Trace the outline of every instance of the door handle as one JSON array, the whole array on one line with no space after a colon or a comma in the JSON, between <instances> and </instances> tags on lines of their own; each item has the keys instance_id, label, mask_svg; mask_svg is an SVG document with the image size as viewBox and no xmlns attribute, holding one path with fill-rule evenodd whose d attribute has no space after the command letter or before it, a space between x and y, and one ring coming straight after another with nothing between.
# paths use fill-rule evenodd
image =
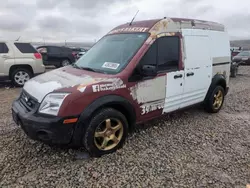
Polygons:
<instances>
[{"instance_id":1,"label":"door handle","mask_svg":"<svg viewBox=\"0 0 250 188\"><path fill-rule=\"evenodd\" d=\"M187 72L187 77L192 76L195 74L193 72L189 72L188 74Z\"/></svg>"},{"instance_id":2,"label":"door handle","mask_svg":"<svg viewBox=\"0 0 250 188\"><path fill-rule=\"evenodd\" d=\"M181 74L177 74L179 75L175 75L174 78L174 79L181 78L184 76Z\"/></svg>"}]
</instances>

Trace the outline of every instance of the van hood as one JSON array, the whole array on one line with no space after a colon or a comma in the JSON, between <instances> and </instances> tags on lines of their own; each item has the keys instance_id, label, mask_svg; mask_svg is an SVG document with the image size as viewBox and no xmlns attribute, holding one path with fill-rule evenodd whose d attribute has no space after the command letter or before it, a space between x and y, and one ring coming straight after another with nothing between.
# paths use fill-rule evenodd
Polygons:
<instances>
[{"instance_id":1,"label":"van hood","mask_svg":"<svg viewBox=\"0 0 250 188\"><path fill-rule=\"evenodd\" d=\"M46 95L51 92L64 88L72 88L72 91L77 90L77 86L75 89L74 87L78 85L80 85L83 87L79 88L78 86L78 91L82 92L85 90L86 86L99 82L107 80L109 80L109 78L100 78L94 77L90 74L86 74L86 71L81 70L68 67L66 68L62 68L50 71L35 77L26 82L23 88L25 91L38 100L38 102L41 102Z\"/></svg>"}]
</instances>

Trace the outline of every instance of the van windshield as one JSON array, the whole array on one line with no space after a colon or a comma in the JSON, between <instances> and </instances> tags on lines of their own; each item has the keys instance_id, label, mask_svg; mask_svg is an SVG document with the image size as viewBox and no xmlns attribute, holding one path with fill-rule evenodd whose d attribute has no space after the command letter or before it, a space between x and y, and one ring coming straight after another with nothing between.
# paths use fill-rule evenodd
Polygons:
<instances>
[{"instance_id":1,"label":"van windshield","mask_svg":"<svg viewBox=\"0 0 250 188\"><path fill-rule=\"evenodd\" d=\"M93 71L98 72L109 74L117 74L126 66L136 53L143 44L148 37L148 33L132 33L128 34L121 34L109 35L104 37L88 51L76 62L75 67Z\"/></svg>"}]
</instances>

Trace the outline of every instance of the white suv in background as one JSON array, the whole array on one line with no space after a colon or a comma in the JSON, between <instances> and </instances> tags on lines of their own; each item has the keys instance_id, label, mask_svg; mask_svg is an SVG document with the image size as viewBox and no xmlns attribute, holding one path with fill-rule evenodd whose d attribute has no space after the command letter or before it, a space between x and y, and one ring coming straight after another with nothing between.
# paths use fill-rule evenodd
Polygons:
<instances>
[{"instance_id":1,"label":"white suv in background","mask_svg":"<svg viewBox=\"0 0 250 188\"><path fill-rule=\"evenodd\" d=\"M34 76L45 72L45 67L43 64L43 62L41 54L37 52L37 50L29 43L13 41L0 41L0 80L10 80L17 86L23 86L25 82L29 80L30 78Z\"/></svg>"}]
</instances>

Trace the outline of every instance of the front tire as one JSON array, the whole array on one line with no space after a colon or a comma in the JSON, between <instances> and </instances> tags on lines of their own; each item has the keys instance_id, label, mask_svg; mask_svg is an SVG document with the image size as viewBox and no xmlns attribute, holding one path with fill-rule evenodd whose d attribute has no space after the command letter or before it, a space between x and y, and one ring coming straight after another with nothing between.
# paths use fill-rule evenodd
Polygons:
<instances>
[{"instance_id":1,"label":"front tire","mask_svg":"<svg viewBox=\"0 0 250 188\"><path fill-rule=\"evenodd\" d=\"M223 87L218 85L217 85L208 96L205 102L205 110L210 113L215 113L219 112L223 105L225 96L225 91Z\"/></svg>"},{"instance_id":2,"label":"front tire","mask_svg":"<svg viewBox=\"0 0 250 188\"><path fill-rule=\"evenodd\" d=\"M32 73L27 69L23 68L18 68L14 70L11 74L11 80L14 85L18 87L20 87L24 86L25 82L26 82L32 77Z\"/></svg>"},{"instance_id":3,"label":"front tire","mask_svg":"<svg viewBox=\"0 0 250 188\"><path fill-rule=\"evenodd\" d=\"M118 149L122 147L124 143L128 133L128 123L126 117L120 112L112 108L107 108L101 110L94 115L90 121L90 122L84 134L83 139L83 144L84 146L90 154L91 156L95 157L99 157L106 154L115 152Z\"/></svg>"}]
</instances>

